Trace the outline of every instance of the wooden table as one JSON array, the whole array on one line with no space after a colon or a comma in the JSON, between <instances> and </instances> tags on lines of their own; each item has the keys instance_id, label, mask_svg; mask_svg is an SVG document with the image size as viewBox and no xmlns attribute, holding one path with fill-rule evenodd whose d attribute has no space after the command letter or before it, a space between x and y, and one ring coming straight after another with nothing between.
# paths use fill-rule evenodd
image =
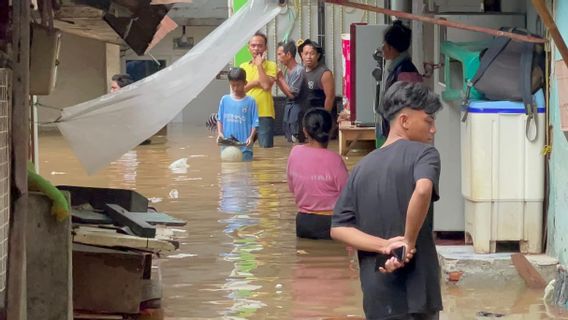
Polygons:
<instances>
[{"instance_id":1,"label":"wooden table","mask_svg":"<svg viewBox=\"0 0 568 320\"><path fill-rule=\"evenodd\" d=\"M341 121L339 125L339 153L344 157L350 151L354 143L360 140L369 140L376 141L375 127L358 127L353 124L349 121Z\"/></svg>"}]
</instances>

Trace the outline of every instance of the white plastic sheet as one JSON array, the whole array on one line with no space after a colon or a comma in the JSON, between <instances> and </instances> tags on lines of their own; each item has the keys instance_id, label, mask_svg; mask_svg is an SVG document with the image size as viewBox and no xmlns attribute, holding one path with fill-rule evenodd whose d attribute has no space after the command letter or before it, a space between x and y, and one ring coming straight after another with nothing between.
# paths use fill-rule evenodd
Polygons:
<instances>
[{"instance_id":1,"label":"white plastic sheet","mask_svg":"<svg viewBox=\"0 0 568 320\"><path fill-rule=\"evenodd\" d=\"M81 163L90 175L99 170L157 132L169 122L210 83L254 33L273 19L281 11L277 0L250 0L247 5L217 28L181 58L168 67L142 80L111 94L64 109L57 125Z\"/></svg>"}]
</instances>

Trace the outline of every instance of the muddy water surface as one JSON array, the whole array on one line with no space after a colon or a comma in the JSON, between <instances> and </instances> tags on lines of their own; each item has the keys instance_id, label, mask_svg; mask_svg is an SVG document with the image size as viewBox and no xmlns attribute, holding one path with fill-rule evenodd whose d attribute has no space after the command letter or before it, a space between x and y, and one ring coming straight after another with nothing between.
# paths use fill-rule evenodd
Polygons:
<instances>
[{"instance_id":1,"label":"muddy water surface","mask_svg":"<svg viewBox=\"0 0 568 320\"><path fill-rule=\"evenodd\" d=\"M295 205L286 185L285 168L290 146L279 137L273 149L255 149L255 160L251 163L222 163L214 139L205 128L192 128L170 125L167 139L155 138L153 145L139 146L94 176L87 176L62 137L56 134L43 134L40 138L40 170L42 175L56 184L65 184L134 189L150 199L156 209L188 221L187 225L175 231L181 243L180 250L163 256L160 262L166 319L361 319L363 315L357 271L351 254L343 245L330 241L299 240L295 236ZM444 301L446 310L440 319L492 319L504 313L499 319L546 319L563 317L541 304L542 292L517 288L494 288L470 290L444 286ZM345 160L350 168L361 155L355 155ZM478 311L486 311L484 318ZM330 147L337 150L336 142Z\"/></svg>"}]
</instances>

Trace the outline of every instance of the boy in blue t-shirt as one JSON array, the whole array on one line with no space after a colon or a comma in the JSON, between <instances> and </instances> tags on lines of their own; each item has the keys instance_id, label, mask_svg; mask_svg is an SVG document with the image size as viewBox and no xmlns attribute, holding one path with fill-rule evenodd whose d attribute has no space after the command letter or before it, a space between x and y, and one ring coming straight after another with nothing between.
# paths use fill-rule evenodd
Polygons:
<instances>
[{"instance_id":1,"label":"boy in blue t-shirt","mask_svg":"<svg viewBox=\"0 0 568 320\"><path fill-rule=\"evenodd\" d=\"M259 122L256 101L251 97L246 95L245 87L246 83L246 72L240 68L232 68L228 74L231 91L231 95L222 96L219 106L217 128L218 136L217 140L233 137L245 145L240 148L243 154L243 161L251 161L253 157L253 152L252 148L257 127L259 126Z\"/></svg>"}]
</instances>

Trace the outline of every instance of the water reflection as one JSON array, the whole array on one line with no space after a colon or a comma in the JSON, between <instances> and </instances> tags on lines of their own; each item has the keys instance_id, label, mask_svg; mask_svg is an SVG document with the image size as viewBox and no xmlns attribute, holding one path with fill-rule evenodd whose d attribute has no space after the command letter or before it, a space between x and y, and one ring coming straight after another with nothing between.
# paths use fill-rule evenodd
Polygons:
<instances>
[{"instance_id":1,"label":"water reflection","mask_svg":"<svg viewBox=\"0 0 568 320\"><path fill-rule=\"evenodd\" d=\"M225 225L224 231L232 240L233 248L230 253L222 254L225 261L232 262L234 267L223 286L223 290L229 291L228 298L232 299L234 303L223 313L226 319L247 319L254 315L257 309L262 308L265 304L255 299L257 290L263 287L255 283L257 279L252 272L259 266L256 259L256 252L263 250L263 246L258 241L258 235L247 231L248 227L257 225L259 221L258 217L250 217L257 207L259 190L252 178L251 163L222 163L221 164L219 210L230 217L219 221Z\"/></svg>"}]
</instances>

